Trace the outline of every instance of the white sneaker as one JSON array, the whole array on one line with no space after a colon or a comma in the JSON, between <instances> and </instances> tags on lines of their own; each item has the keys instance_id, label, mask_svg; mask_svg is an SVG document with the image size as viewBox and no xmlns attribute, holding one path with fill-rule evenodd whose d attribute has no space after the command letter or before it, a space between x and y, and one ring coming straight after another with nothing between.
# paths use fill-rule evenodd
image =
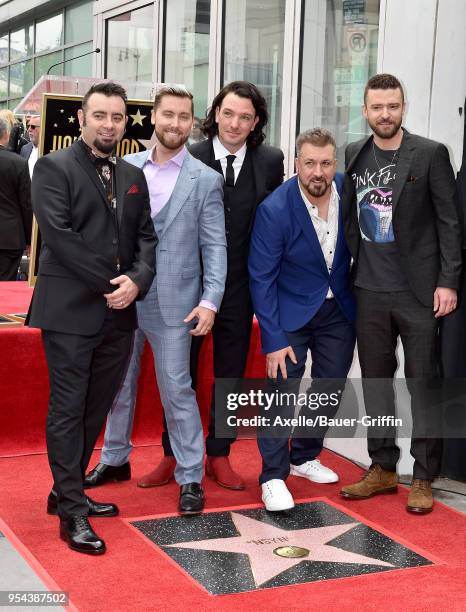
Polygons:
<instances>
[{"instance_id":1,"label":"white sneaker","mask_svg":"<svg viewBox=\"0 0 466 612\"><path fill-rule=\"evenodd\" d=\"M262 491L262 501L264 502L266 510L271 511L284 511L293 508L295 504L292 496L283 480L279 479L273 479L266 482L261 485Z\"/></svg>"},{"instance_id":2,"label":"white sneaker","mask_svg":"<svg viewBox=\"0 0 466 612\"><path fill-rule=\"evenodd\" d=\"M321 464L319 460L317 459L308 461L301 465L290 465L290 474L296 476L303 477L313 482L320 483L332 483L336 482L340 479L337 474L329 468Z\"/></svg>"}]
</instances>

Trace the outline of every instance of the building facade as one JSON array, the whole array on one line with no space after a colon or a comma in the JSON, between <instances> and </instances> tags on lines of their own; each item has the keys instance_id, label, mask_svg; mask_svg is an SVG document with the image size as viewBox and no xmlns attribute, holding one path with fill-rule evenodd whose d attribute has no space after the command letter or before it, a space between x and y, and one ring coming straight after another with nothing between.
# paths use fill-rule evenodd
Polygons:
<instances>
[{"instance_id":1,"label":"building facade","mask_svg":"<svg viewBox=\"0 0 466 612\"><path fill-rule=\"evenodd\" d=\"M363 136L367 128L361 116L361 105L364 86L369 76L379 71L391 71L401 79L407 90L408 109L406 123L413 131L441 140L449 146L454 164L458 167L462 142L462 119L458 109L463 106L466 88L465 64L466 50L466 4L461 0L276 0L56 0L44 1L0 0L0 106L14 108L24 94L53 64L69 60L50 69L51 74L156 82L184 83L194 94L196 116L202 117L218 89L232 79L250 80L260 87L268 102L270 117L267 136L268 142L284 149L289 175L293 172L294 143L298 132L317 125L330 129L336 136L340 161L346 144ZM102 52L72 59L96 48Z\"/></svg>"}]
</instances>

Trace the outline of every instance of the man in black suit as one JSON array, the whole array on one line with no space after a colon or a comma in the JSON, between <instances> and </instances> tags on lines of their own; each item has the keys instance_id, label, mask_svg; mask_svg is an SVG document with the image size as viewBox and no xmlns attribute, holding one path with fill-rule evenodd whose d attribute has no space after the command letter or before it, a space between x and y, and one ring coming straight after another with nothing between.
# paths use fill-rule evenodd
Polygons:
<instances>
[{"instance_id":1,"label":"man in black suit","mask_svg":"<svg viewBox=\"0 0 466 612\"><path fill-rule=\"evenodd\" d=\"M29 118L27 129L30 141L21 148L20 154L24 159L28 160L29 172L32 179L33 170L38 158L39 153L41 122L41 117L38 115L34 115Z\"/></svg>"},{"instance_id":2,"label":"man in black suit","mask_svg":"<svg viewBox=\"0 0 466 612\"><path fill-rule=\"evenodd\" d=\"M6 147L9 140L9 133L8 124L4 119L0 119L0 174L2 178L0 186L0 281L11 281L16 279L18 269L24 249L30 245L32 226L32 213L30 197L31 188L27 162L23 160L15 153L8 151Z\"/></svg>"},{"instance_id":3,"label":"man in black suit","mask_svg":"<svg viewBox=\"0 0 466 612\"><path fill-rule=\"evenodd\" d=\"M48 500L48 512L60 516L60 535L73 550L93 554L105 553L105 543L94 533L87 516L115 516L119 509L113 504L98 504L83 494L83 478L98 435L125 373L137 320L134 300L143 298L154 277L156 237L151 219L147 184L141 170L113 156L114 148L123 135L126 123L126 93L122 87L113 83L93 85L84 97L78 115L82 136L70 147L39 159L34 170L33 189L33 207L42 235L38 277L28 317L28 325L42 329L42 337L49 370L50 394L47 424L47 445L54 486Z\"/></svg>"},{"instance_id":4,"label":"man in black suit","mask_svg":"<svg viewBox=\"0 0 466 612\"><path fill-rule=\"evenodd\" d=\"M244 376L250 341L253 316L247 264L251 233L255 212L260 202L282 183L284 173L283 154L280 149L262 144L265 138L264 129L268 120L266 101L256 86L246 81L236 81L228 84L215 97L202 129L208 140L190 146L190 153L224 176L224 203L227 245L228 268L224 297L213 327L214 374L216 378L240 378ZM244 489L245 485L241 477L233 471L229 461L230 446L234 438L215 438L215 392L213 392L208 435L206 441L207 464L206 473L220 485L234 490ZM149 487L164 484L173 477L175 462L167 433L165 428L162 439L165 456L160 464L154 470L139 481L138 486ZM191 376L195 387L197 376L198 358L203 339L198 337L193 339L191 354Z\"/></svg>"},{"instance_id":5,"label":"man in black suit","mask_svg":"<svg viewBox=\"0 0 466 612\"><path fill-rule=\"evenodd\" d=\"M439 318L455 310L461 269L461 247L460 228L455 202L455 180L447 149L444 145L410 133L401 127L405 106L402 85L393 75L379 74L369 79L365 90L363 112L373 132L369 138L349 145L346 151L346 172L343 205L346 237L355 265L355 289L357 301L357 342L362 374L366 412L372 416L393 416L395 408L392 380L397 366L396 346L399 335L404 351L406 379L419 379L410 384L414 428L436 416L420 382L436 377L435 349ZM360 482L343 487L340 494L351 499L364 499L376 494L395 492L397 488L396 466L400 452L395 443L395 432L391 428L378 432L378 438L368 436L368 449L373 464ZM439 473L441 454L440 440L421 436L412 436L411 453L414 458L413 480L406 510L415 513L430 513L433 505L431 482ZM379 381L371 383L368 379L388 379L388 384Z\"/></svg>"}]
</instances>

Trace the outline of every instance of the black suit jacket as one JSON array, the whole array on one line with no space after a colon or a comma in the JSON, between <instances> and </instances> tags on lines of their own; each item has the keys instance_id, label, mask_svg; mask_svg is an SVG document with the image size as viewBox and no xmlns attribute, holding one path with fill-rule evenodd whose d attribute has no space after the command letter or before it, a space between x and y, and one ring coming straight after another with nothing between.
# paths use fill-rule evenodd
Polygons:
<instances>
[{"instance_id":1,"label":"black suit jacket","mask_svg":"<svg viewBox=\"0 0 466 612\"><path fill-rule=\"evenodd\" d=\"M143 171L121 159L117 159L116 180L118 232L116 232L113 215L108 203L104 189L96 170L80 142L76 141L72 146L40 158L35 167L32 185L33 209L41 231L42 243L37 281L28 319L28 325L48 330L86 335L95 334L102 326L106 313L106 301L103 295L116 289L108 282L120 274L125 274L135 282L140 291L139 298L145 297L155 274L155 249L157 241L151 218L148 190ZM136 309L134 303L124 309L113 311L117 328L130 330L137 327ZM118 259L121 267L117 272Z\"/></svg>"},{"instance_id":2,"label":"black suit jacket","mask_svg":"<svg viewBox=\"0 0 466 612\"><path fill-rule=\"evenodd\" d=\"M283 182L284 172L284 157L282 151L278 148L263 144L254 148L247 147L251 158L254 175L255 190L254 199L254 207L250 227L251 232L255 214L258 205ZM215 159L212 141L209 139L192 145L189 149L190 153L210 167L219 171L219 166Z\"/></svg>"},{"instance_id":3,"label":"black suit jacket","mask_svg":"<svg viewBox=\"0 0 466 612\"><path fill-rule=\"evenodd\" d=\"M32 227L31 186L27 162L15 153L11 152L0 145L0 249L9 250L23 250L25 246L30 244Z\"/></svg>"},{"instance_id":4,"label":"black suit jacket","mask_svg":"<svg viewBox=\"0 0 466 612\"><path fill-rule=\"evenodd\" d=\"M396 178L393 191L393 229L396 242L411 290L425 306L432 306L435 287L458 289L461 271L461 235L455 196L455 180L447 148L442 144L404 131L396 169ZM346 238L354 261L357 265L360 239L355 188L351 175L361 150L372 137L348 145L345 156L346 170L342 203Z\"/></svg>"}]
</instances>

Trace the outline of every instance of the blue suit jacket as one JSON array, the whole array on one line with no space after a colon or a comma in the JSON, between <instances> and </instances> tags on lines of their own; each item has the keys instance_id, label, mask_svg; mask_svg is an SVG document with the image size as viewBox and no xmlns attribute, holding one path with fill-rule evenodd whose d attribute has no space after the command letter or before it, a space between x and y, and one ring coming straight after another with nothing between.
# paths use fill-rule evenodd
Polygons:
<instances>
[{"instance_id":1,"label":"blue suit jacket","mask_svg":"<svg viewBox=\"0 0 466 612\"><path fill-rule=\"evenodd\" d=\"M350 291L348 281L351 257L345 241L340 204L337 244L331 273L329 273L314 227L301 195L296 175L287 181L266 198L258 208L251 240L249 260L250 288L254 309L261 328L262 348L265 354L289 346L289 341L286 332L296 331L310 321L322 305L330 287L344 315L352 322L355 317L355 303ZM343 174L336 174L335 182L341 198Z\"/></svg>"}]
</instances>

